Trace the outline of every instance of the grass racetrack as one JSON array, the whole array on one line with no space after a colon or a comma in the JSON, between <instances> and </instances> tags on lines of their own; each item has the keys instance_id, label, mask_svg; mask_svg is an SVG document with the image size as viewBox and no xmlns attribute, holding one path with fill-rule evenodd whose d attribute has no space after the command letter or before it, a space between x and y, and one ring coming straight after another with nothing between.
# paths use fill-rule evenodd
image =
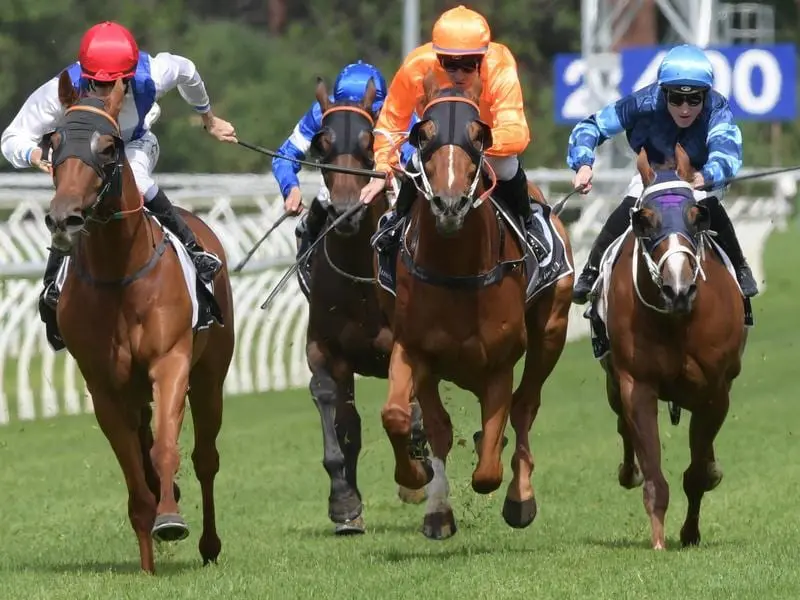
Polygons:
<instances>
[{"instance_id":1,"label":"grass racetrack","mask_svg":"<svg viewBox=\"0 0 800 600\"><path fill-rule=\"evenodd\" d=\"M705 496L701 516L701 547L680 551L678 533L687 509L680 476L688 463L688 412L677 427L670 426L664 403L660 409L664 467L671 493L667 522L668 551L659 554L649 549L649 523L642 505L641 490L623 491L615 476L622 452L614 415L606 401L602 374L586 339L569 345L544 390L543 404L532 434L539 515L530 528L519 531L507 527L500 514L509 474L510 447L503 454L506 482L494 495L478 496L468 484L474 460L470 435L479 425L477 401L452 387L444 389L458 439L448 465L453 505L459 529L451 540L431 542L419 533L424 507L403 505L396 497L391 450L378 418L387 383L363 379L356 385L364 436L359 473L368 534L358 537L335 538L327 514L328 479L323 469L319 417L306 390L228 399L220 441L221 471L217 479L218 527L223 546L219 564L203 568L197 548L201 523L199 487L191 467L191 420L187 414L182 437L182 510L192 531L188 540L156 549L156 578L140 574L137 545L127 517L127 496L120 469L92 414L13 424L0 430L0 600L161 598L169 600L219 598L439 599L564 598L766 599L800 597L800 521L797 517L800 477L796 435L800 414L797 402L800 330L796 299L800 296L800 229L795 219L786 231L772 234L764 253L768 290L754 300L756 324L751 331L742 374L734 384L731 409L715 446L725 477L719 488Z\"/></svg>"}]
</instances>

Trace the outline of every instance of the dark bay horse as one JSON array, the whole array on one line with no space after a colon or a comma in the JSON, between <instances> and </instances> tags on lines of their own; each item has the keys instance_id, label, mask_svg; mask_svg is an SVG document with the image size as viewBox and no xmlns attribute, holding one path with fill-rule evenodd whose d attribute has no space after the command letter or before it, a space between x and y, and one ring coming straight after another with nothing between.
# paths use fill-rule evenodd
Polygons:
<instances>
[{"instance_id":1,"label":"dark bay horse","mask_svg":"<svg viewBox=\"0 0 800 600\"><path fill-rule=\"evenodd\" d=\"M323 465L330 478L329 515L338 534L361 533L365 531L362 498L357 482L357 467L361 444L361 420L355 403L354 374L387 379L393 335L378 304L370 243L380 217L390 206L384 194L368 206L364 205L329 233L314 249L308 286L309 312L306 354L311 373L310 390L321 417L324 449ZM323 112L322 129L313 139L311 149L324 163L364 169L373 167L372 145L375 116L372 111L376 88L370 79L362 103L331 102L324 82L319 80L315 94ZM358 203L360 190L367 182L367 176L322 170L330 197L326 207L330 223ZM421 450L425 445L420 413L417 409L413 430L415 445ZM401 487L398 492L402 501L414 503L424 501L424 493Z\"/></svg>"},{"instance_id":2,"label":"dark bay horse","mask_svg":"<svg viewBox=\"0 0 800 600\"><path fill-rule=\"evenodd\" d=\"M178 509L179 491L174 482L179 465L178 439L185 411L185 397L188 391L195 434L192 461L202 491L203 529L198 545L204 564L216 560L222 548L215 524L214 480L220 466L216 440L221 425L224 382L232 356L234 339L231 287L225 265L215 278L213 292L224 326L216 324L194 333L192 323L193 307L177 255L166 242L164 232L145 210L126 156L117 120L123 103L124 89L122 81L92 93L99 97L78 97L65 70L59 79L59 98L66 111L52 138L55 192L45 219L55 247L70 253L71 261L57 308L57 324L66 347L76 360L92 397L95 415L120 464L128 490L128 514L138 541L142 570L155 573L153 540L179 540L188 536L188 528ZM226 262L222 245L209 227L196 217L183 213L199 240ZM155 438L151 430L152 400L155 414Z\"/></svg>"},{"instance_id":3,"label":"dark bay horse","mask_svg":"<svg viewBox=\"0 0 800 600\"><path fill-rule=\"evenodd\" d=\"M723 474L715 461L713 442L725 419L733 380L739 375L746 339L743 299L739 289L706 233L710 226L707 202L719 201L714 197L696 203L691 183L694 173L686 153L679 144L675 150L675 168L653 170L643 149L636 162L645 188L632 213L631 229L624 238L608 282L607 303L607 326L611 352L601 361L606 372L608 401L618 416L618 431L623 441L623 460L619 472L619 485L631 489L644 483L643 500L651 524L653 549L665 549L664 521L669 501L669 488L661 469L661 448L657 419L659 398L690 411L690 463L683 476L683 487L688 500L688 511L679 536L684 546L700 543L699 515L702 496L720 483Z\"/></svg>"},{"instance_id":4,"label":"dark bay horse","mask_svg":"<svg viewBox=\"0 0 800 600\"><path fill-rule=\"evenodd\" d=\"M511 462L513 473L503 508L503 517L511 527L525 528L535 519L536 503L532 483L533 459L528 436L540 406L542 386L556 364L565 343L573 279L572 270L527 303L524 243L490 198L483 175L484 151L491 147L491 129L479 119L480 78L468 91L438 89L433 71L424 80L426 106L421 121L412 128L408 141L417 148L422 168L417 196L401 234L396 266L396 296L383 292L379 298L392 321L396 341L391 356L388 397L381 416L395 455L395 481L412 489L427 486L428 499L422 533L433 539L445 539L457 532L444 465L453 443L453 426L439 394L439 382L445 379L476 395L481 405L482 431L476 438L478 462L472 476L473 490L486 495L500 487L503 477L501 456L505 429L509 416L517 438ZM411 426L410 400L414 392L418 398L433 459L415 457L408 449ZM571 266L571 251L565 229L554 214L549 218L565 244L565 252ZM514 366L526 352L524 371L519 387L513 391ZM544 204L540 190L529 182L530 195Z\"/></svg>"}]
</instances>

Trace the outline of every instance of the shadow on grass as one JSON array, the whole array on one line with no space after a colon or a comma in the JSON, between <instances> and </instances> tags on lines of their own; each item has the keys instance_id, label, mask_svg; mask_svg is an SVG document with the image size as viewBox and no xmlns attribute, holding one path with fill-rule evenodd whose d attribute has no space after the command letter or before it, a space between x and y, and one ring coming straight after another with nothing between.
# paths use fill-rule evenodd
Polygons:
<instances>
[{"instance_id":1,"label":"shadow on grass","mask_svg":"<svg viewBox=\"0 0 800 600\"><path fill-rule=\"evenodd\" d=\"M16 568L9 568L8 571L29 571L41 573L64 574L73 574L78 575L87 573L92 574L127 575L135 574L147 575L141 570L138 558L130 561L104 561L94 562L87 560L59 562L33 562L21 565ZM204 568L201 560L176 560L164 559L160 560L156 559L156 577L176 575L189 571L198 571Z\"/></svg>"}]
</instances>

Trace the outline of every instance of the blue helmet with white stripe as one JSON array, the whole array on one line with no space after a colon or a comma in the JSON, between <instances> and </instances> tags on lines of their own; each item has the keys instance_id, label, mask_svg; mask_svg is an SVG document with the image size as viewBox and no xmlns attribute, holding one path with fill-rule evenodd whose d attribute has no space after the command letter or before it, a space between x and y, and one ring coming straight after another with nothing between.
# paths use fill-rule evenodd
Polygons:
<instances>
[{"instance_id":1,"label":"blue helmet with white stripe","mask_svg":"<svg viewBox=\"0 0 800 600\"><path fill-rule=\"evenodd\" d=\"M385 79L377 67L359 60L344 67L337 77L334 83L333 96L335 101L347 100L348 101L359 102L363 99L369 79L372 78L376 89L375 102L381 102L386 98L387 86Z\"/></svg>"},{"instance_id":2,"label":"blue helmet with white stripe","mask_svg":"<svg viewBox=\"0 0 800 600\"><path fill-rule=\"evenodd\" d=\"M658 74L658 83L661 87L674 88L682 92L691 92L697 90L707 90L713 86L714 78L712 64L702 49L694 45L684 44L673 48L666 54L659 67Z\"/></svg>"}]
</instances>

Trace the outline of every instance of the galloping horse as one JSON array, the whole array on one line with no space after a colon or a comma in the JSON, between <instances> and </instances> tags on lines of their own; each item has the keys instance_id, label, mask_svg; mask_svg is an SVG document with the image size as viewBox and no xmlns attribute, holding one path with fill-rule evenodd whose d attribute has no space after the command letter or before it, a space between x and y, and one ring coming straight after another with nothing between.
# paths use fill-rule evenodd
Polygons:
<instances>
[{"instance_id":1,"label":"galloping horse","mask_svg":"<svg viewBox=\"0 0 800 600\"><path fill-rule=\"evenodd\" d=\"M390 206L384 194L336 226L315 248L308 282L309 316L306 353L311 374L310 390L321 417L324 449L323 465L330 478L329 513L337 534L364 533L362 495L357 486L357 466L361 445L361 420L355 404L354 373L387 379L393 335L378 305L370 242L380 217ZM362 102L331 102L324 82L320 78L315 93L323 113L322 128L312 140L311 151L326 163L349 168L370 168L373 163L372 153L374 118L372 110L376 89L371 79ZM323 170L324 183L331 196L327 206L329 223L359 203L359 193L368 176ZM416 410L413 431L414 443L422 453L425 443L420 411ZM398 494L403 501L414 503L424 501L424 494L400 487Z\"/></svg>"},{"instance_id":2,"label":"galloping horse","mask_svg":"<svg viewBox=\"0 0 800 600\"><path fill-rule=\"evenodd\" d=\"M428 538L443 539L457 532L444 465L453 443L452 423L439 395L439 381L447 380L479 397L482 414L482 431L475 436L479 462L471 477L474 491L487 494L501 486L503 475L501 457L505 428L509 415L517 438L511 462L513 473L502 512L510 527L527 527L535 519L536 505L532 484L533 458L529 444L529 432L540 406L542 385L556 364L565 343L572 284L571 250L564 228L556 216L548 215L553 240L560 236L562 261L533 296L528 285L538 271L521 225L490 197L483 178L484 151L492 145L490 128L479 119L480 80L469 90L440 90L431 71L424 80L426 109L409 134L409 142L418 149L419 171L418 195L399 235L399 255L391 262L396 270L395 297L383 292L380 299L393 324L395 343L391 356L388 397L381 416L395 455L395 481L414 490L427 484L428 501L422 531ZM433 459L411 455L408 448L411 419L409 401L415 391L421 408ZM526 356L522 381L512 396L514 367L524 352ZM529 183L530 195L537 200L536 210L550 214L539 189Z\"/></svg>"},{"instance_id":3,"label":"galloping horse","mask_svg":"<svg viewBox=\"0 0 800 600\"><path fill-rule=\"evenodd\" d=\"M92 397L95 415L122 468L128 490L128 514L138 540L142 569L154 574L153 540L179 540L188 536L188 528L178 509L180 494L174 480L179 466L178 439L185 411L185 397L188 391L195 433L193 464L202 491L203 531L198 545L204 564L216 560L222 545L216 531L213 485L220 461L215 441L221 426L223 387L235 343L230 282L224 265L212 287L220 325L198 320L198 326L210 326L194 333L193 299L185 282L177 251L170 251L166 233L145 210L126 157L117 121L125 93L121 79L105 90L105 97L78 97L65 70L59 78L59 98L66 111L52 138L55 192L45 219L55 247L72 254L57 311L57 324L66 347L76 360ZM185 212L186 220L202 243L225 262L224 251L217 237L200 219ZM155 440L150 427L152 400L155 406Z\"/></svg>"},{"instance_id":4,"label":"galloping horse","mask_svg":"<svg viewBox=\"0 0 800 600\"><path fill-rule=\"evenodd\" d=\"M696 203L691 184L694 174L686 153L679 144L675 150L676 169L653 170L643 148L636 163L645 188L633 211L630 231L607 251L601 300L607 307L606 323L611 351L602 358L609 403L618 416L618 431L623 443L623 461L619 469L619 484L631 490L644 482L643 499L651 524L653 549L665 549L664 521L669 501L669 488L660 467L661 451L657 418L658 398L691 411L690 436L691 461L683 476L683 487L688 500L687 515L679 536L684 546L700 543L699 515L702 496L720 483L723 474L715 462L713 442L727 415L731 385L739 373L746 340L744 302L734 277L729 274L716 246L708 235L710 209L703 203L719 201L714 197ZM635 465L634 452L642 471Z\"/></svg>"}]
</instances>

